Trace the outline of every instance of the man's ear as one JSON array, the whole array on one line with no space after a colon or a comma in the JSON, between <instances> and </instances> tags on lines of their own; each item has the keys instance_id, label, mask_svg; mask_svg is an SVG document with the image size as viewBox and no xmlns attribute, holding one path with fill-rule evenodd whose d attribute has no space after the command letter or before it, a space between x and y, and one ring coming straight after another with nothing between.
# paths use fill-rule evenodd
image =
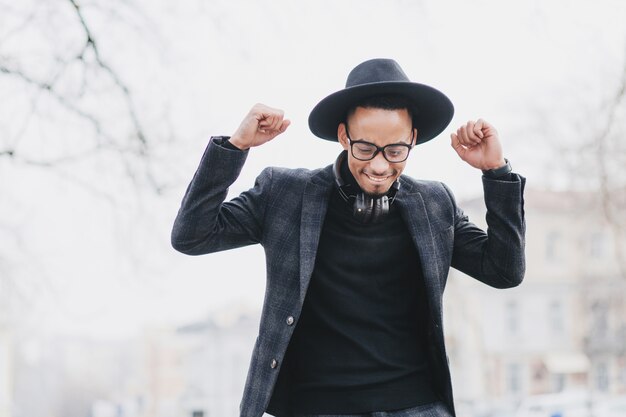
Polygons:
<instances>
[{"instance_id":1,"label":"man's ear","mask_svg":"<svg viewBox=\"0 0 626 417\"><path fill-rule=\"evenodd\" d=\"M418 132L417 128L413 128L413 133L411 142L412 146L414 146L416 145L418 136Z\"/></svg>"},{"instance_id":2,"label":"man's ear","mask_svg":"<svg viewBox=\"0 0 626 417\"><path fill-rule=\"evenodd\" d=\"M345 123L341 122L338 126L337 133L338 140L344 149L344 150L348 150L349 146L349 143L346 132L346 128Z\"/></svg>"}]
</instances>

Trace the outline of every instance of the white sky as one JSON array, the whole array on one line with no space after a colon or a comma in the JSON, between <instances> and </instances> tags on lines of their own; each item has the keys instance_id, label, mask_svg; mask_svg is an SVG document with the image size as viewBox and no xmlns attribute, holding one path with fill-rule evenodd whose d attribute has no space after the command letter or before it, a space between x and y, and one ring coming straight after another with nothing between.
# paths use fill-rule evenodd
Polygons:
<instances>
[{"instance_id":1,"label":"white sky","mask_svg":"<svg viewBox=\"0 0 626 417\"><path fill-rule=\"evenodd\" d=\"M447 182L461 199L481 193L480 173L461 162L449 145L449 133L468 120L483 117L499 128L506 154L516 170L529 178L529 184L552 187L568 185L562 173L550 174L544 167L558 159L547 142L579 141L602 120L587 118L590 110L598 113L617 84L626 54L626 3L619 1L436 1L252 1L139 1L141 17L129 19L136 32L85 9L101 40L100 51L131 85L149 133L160 134L164 117L175 134L175 142L162 144L155 150L160 161L175 171L162 170L170 187L161 197L131 187L115 174L120 168L112 158L72 165L72 174L117 198L115 205L52 172L0 159L0 187L5 227L18 230L0 241L5 266L0 272L11 277L29 298L30 317L44 329L118 336L133 332L141 324L191 321L237 302L260 307L264 291L264 262L260 246L195 258L176 253L169 247L169 233L176 210L210 134L231 134L255 101L284 109L292 124L287 133L264 147L252 150L240 179L230 191L237 192L249 188L262 168L269 165L316 168L333 162L340 145L317 139L307 130L308 112L321 98L343 87L348 72L358 63L374 57L395 58L412 80L434 86L447 94L455 104L456 114L451 126L439 138L416 149L404 173ZM84 134L85 129L51 121L52 132L40 121L27 136L32 147L53 155L57 137ZM0 112L25 119L20 106L12 108L6 99L18 89L0 82ZM106 101L93 104L110 111L112 125L119 109L109 108Z\"/></svg>"}]
</instances>

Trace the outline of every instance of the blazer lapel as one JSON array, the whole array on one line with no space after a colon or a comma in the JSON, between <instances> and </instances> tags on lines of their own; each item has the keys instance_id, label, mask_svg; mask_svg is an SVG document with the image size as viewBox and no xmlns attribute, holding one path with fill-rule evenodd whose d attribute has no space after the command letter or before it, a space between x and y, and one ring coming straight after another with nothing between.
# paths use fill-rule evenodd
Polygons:
<instances>
[{"instance_id":1,"label":"blazer lapel","mask_svg":"<svg viewBox=\"0 0 626 417\"><path fill-rule=\"evenodd\" d=\"M395 203L399 206L401 214L406 222L413 241L417 250L421 262L428 299L431 304L432 310L440 319L441 311L441 297L443 292L441 286L439 277L437 275L439 270L438 265L440 261L436 249L434 237L432 231L431 224L422 194L414 187L405 181L402 186L406 185L408 189L401 188L398 192Z\"/></svg>"},{"instance_id":2,"label":"blazer lapel","mask_svg":"<svg viewBox=\"0 0 626 417\"><path fill-rule=\"evenodd\" d=\"M300 228L300 303L304 302L306 292L313 270L320 236L332 189L332 166L328 166L311 178L305 187L303 195Z\"/></svg>"}]
</instances>

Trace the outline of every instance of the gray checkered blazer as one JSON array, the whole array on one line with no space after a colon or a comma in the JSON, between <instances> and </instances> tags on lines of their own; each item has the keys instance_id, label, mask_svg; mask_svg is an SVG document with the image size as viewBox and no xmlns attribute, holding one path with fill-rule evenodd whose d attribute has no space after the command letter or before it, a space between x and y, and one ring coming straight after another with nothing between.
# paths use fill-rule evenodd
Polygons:
<instances>
[{"instance_id":1,"label":"gray checkered blazer","mask_svg":"<svg viewBox=\"0 0 626 417\"><path fill-rule=\"evenodd\" d=\"M261 417L271 403L271 412L281 417L292 416L288 406L288 381L280 375L282 360L298 320L315 263L316 252L330 195L334 185L331 165L318 170L265 168L258 177L253 188L225 203L228 187L237 179L248 153L220 146L221 136L211 139L184 197L173 227L172 246L179 251L191 255L205 254L260 243L264 248L267 261L267 284L258 337L255 344L240 409L240 417ZM429 353L437 391L454 415L453 397L442 326L442 298L450 266L493 287L504 288L516 286L521 283L525 270L524 240L525 228L523 201L524 178L514 173L512 181L502 181L483 178L488 228L487 233L471 223L457 206L449 189L441 182L419 181L403 175L395 201L409 229L420 258L430 307L429 334Z\"/></svg>"}]
</instances>

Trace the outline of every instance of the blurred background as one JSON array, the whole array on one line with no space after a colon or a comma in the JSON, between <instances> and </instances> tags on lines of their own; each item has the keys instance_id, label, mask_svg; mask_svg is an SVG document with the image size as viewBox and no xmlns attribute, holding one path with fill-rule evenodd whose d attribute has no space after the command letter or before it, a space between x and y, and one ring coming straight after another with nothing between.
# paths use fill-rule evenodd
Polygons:
<instances>
[{"instance_id":1,"label":"blurred background","mask_svg":"<svg viewBox=\"0 0 626 417\"><path fill-rule=\"evenodd\" d=\"M413 150L405 174L447 182L474 223L485 225L480 172L463 163L449 146L449 133L470 119L485 118L497 127L514 170L526 176L527 276L520 288L496 291L452 270L445 297L447 339L459 417L520 416L626 416L626 3L618 0L443 1L427 0L268 1L184 0L0 0L0 417L200 417L237 415L264 294L265 263L259 246L200 257L187 257L171 249L168 236L181 199L211 135L231 135L254 102L284 109L293 126L275 141L251 151L243 172L230 191L232 196L251 187L257 174L266 166L318 168L330 164L340 150L337 144L317 139L307 129L308 112L321 98L343 87L348 72L361 61L377 57L395 58L412 80L432 85L449 95L457 110L452 124L439 138Z\"/></svg>"}]
</instances>

